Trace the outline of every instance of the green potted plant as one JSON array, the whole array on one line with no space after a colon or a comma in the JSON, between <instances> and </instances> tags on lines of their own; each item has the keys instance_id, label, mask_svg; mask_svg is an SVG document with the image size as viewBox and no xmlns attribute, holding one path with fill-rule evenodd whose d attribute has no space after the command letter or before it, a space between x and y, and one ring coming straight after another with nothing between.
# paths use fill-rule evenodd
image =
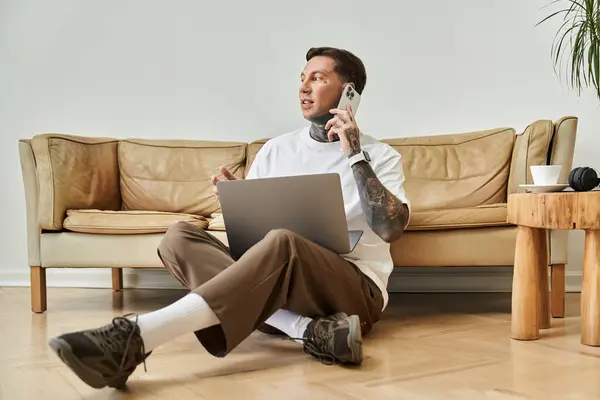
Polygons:
<instances>
[{"instance_id":1,"label":"green potted plant","mask_svg":"<svg viewBox=\"0 0 600 400\"><path fill-rule=\"evenodd\" d=\"M561 9L554 12L539 22L537 26L555 17L563 16L562 23L555 37L551 51L555 69L560 68L562 57L566 55L567 73L569 85L580 94L583 89L592 85L595 89L596 95L600 100L600 0L556 0L549 4L564 3Z\"/></svg>"}]
</instances>

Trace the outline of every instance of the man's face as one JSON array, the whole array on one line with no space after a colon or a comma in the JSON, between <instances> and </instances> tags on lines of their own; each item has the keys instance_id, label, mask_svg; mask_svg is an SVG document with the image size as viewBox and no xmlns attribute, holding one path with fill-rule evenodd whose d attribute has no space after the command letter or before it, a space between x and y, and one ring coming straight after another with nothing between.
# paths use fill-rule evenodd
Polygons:
<instances>
[{"instance_id":1,"label":"man's face","mask_svg":"<svg viewBox=\"0 0 600 400\"><path fill-rule=\"evenodd\" d=\"M327 114L330 109L337 107L345 82L341 78L334 70L335 61L332 58L324 56L315 56L306 65L301 75L301 85L299 89L299 97L302 111L304 118L309 119L321 116Z\"/></svg>"}]
</instances>

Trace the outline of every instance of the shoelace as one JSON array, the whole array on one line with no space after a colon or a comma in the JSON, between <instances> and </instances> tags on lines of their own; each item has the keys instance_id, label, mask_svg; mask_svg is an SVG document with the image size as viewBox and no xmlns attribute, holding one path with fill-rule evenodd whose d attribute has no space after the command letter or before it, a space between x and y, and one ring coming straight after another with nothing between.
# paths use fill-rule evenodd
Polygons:
<instances>
[{"instance_id":1,"label":"shoelace","mask_svg":"<svg viewBox=\"0 0 600 400\"><path fill-rule=\"evenodd\" d=\"M134 325L132 330L131 328L129 335L121 362L120 367L121 371L123 369L123 365L125 361L125 356L129 348L132 338L136 331L138 318L139 316L135 313L135 322L133 323L125 318L128 316L134 315L133 312L122 317L120 317L129 323ZM143 359L144 371L147 372L146 364L145 359L146 361L146 355L145 346L143 340L140 340L142 349Z\"/></svg>"},{"instance_id":2,"label":"shoelace","mask_svg":"<svg viewBox=\"0 0 600 400\"><path fill-rule=\"evenodd\" d=\"M123 369L132 339L136 331L138 316L136 314L135 323L126 318L127 317L135 314L131 313L123 316L113 318L112 325L108 325L96 331L96 334L102 338L103 342L107 344L108 349L115 353L119 353L119 342L116 341L113 335L113 329L120 334L122 338L127 333L127 339L125 347L118 371L120 373L124 372ZM145 359L146 359L146 353L143 340L141 340L142 352L144 356L143 361L145 373L147 371ZM128 325L127 329L124 325Z\"/></svg>"},{"instance_id":3,"label":"shoelace","mask_svg":"<svg viewBox=\"0 0 600 400\"><path fill-rule=\"evenodd\" d=\"M328 365L332 365L337 363L337 359L332 355L328 353L321 351L322 349L326 349L328 343L334 334L330 332L318 332L322 335L316 334L309 332L306 338L292 339L293 340L301 340L304 344L304 350L307 354L312 355L317 357L322 364Z\"/></svg>"},{"instance_id":4,"label":"shoelace","mask_svg":"<svg viewBox=\"0 0 600 400\"><path fill-rule=\"evenodd\" d=\"M304 347L304 351L308 354L316 356L322 364L329 365L333 365L337 363L337 360L332 355L318 351L317 347L311 342L306 342Z\"/></svg>"}]
</instances>

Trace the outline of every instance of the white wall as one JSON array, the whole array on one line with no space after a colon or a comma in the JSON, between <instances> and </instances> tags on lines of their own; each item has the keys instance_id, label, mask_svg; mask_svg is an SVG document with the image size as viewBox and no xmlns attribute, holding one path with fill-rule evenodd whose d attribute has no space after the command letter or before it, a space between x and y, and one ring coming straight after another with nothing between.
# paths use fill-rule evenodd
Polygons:
<instances>
[{"instance_id":1,"label":"white wall","mask_svg":"<svg viewBox=\"0 0 600 400\"><path fill-rule=\"evenodd\" d=\"M24 198L16 140L46 131L93 136L216 139L248 141L289 131L303 123L297 101L297 88L306 50L311 46L328 45L348 48L364 59L369 79L358 116L361 129L380 138L456 132L507 126L522 130L535 119L556 119L569 114L580 118L575 164L599 167L600 103L590 90L579 99L553 72L549 50L558 22L534 28L550 10L539 10L551 0L467 0L420 2L406 0L325 2L314 0L292 2L279 0L257 1L156 1L0 0L0 153L2 200L0 211L0 284L26 282L27 270ZM570 248L571 271L581 271L582 234L574 233ZM49 283L56 279L51 271Z\"/></svg>"}]
</instances>

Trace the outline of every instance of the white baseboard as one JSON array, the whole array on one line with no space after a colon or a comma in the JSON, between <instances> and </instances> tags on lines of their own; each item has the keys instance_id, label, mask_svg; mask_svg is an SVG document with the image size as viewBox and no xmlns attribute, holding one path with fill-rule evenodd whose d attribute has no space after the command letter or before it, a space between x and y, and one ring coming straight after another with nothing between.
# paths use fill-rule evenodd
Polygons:
<instances>
[{"instance_id":1,"label":"white baseboard","mask_svg":"<svg viewBox=\"0 0 600 400\"><path fill-rule=\"evenodd\" d=\"M465 267L431 268L419 267L417 268L395 268L388 285L389 292L510 292L512 287L512 267ZM110 288L112 283L110 269L73 269L48 269L46 273L47 287L71 287ZM178 289L182 287L178 281L170 275L166 269L146 269L142 270L127 269L123 270L123 283L125 288ZM30 286L29 269L23 268L18 270L0 270L0 286ZM566 292L581 292L582 271L572 271L566 270Z\"/></svg>"},{"instance_id":2,"label":"white baseboard","mask_svg":"<svg viewBox=\"0 0 600 400\"><path fill-rule=\"evenodd\" d=\"M51 268L46 270L46 279L47 287L66 287L89 288L112 288L112 282L111 270L107 268ZM123 284L124 288L164 289L180 289L182 287L176 279L170 275L166 269L123 269ZM0 286L30 286L29 272L26 268L18 271L6 271L0 270Z\"/></svg>"}]
</instances>

